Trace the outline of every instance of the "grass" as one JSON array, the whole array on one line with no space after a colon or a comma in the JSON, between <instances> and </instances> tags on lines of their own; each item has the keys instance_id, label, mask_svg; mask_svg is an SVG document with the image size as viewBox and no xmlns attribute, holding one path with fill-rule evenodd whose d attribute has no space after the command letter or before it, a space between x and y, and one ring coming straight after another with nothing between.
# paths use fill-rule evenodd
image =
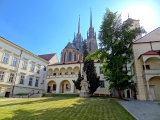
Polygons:
<instances>
[{"instance_id":1,"label":"grass","mask_svg":"<svg viewBox=\"0 0 160 120\"><path fill-rule=\"evenodd\" d=\"M65 97L50 97L36 98L32 98L20 100L8 101L4 102L0 102L0 120L135 120L134 117L129 114L120 104L115 101L109 101L107 97L97 97L89 98L69 97L63 96Z\"/></svg>"}]
</instances>

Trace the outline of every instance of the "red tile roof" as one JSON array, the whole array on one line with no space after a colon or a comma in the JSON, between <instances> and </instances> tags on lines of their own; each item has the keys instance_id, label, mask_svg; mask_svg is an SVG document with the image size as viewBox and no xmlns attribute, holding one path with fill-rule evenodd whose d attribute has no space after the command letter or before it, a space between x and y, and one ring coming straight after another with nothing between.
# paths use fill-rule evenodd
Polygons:
<instances>
[{"instance_id":1,"label":"red tile roof","mask_svg":"<svg viewBox=\"0 0 160 120\"><path fill-rule=\"evenodd\" d=\"M38 56L48 61L55 55L55 53L51 53L53 54L49 54L39 55Z\"/></svg>"},{"instance_id":2,"label":"red tile roof","mask_svg":"<svg viewBox=\"0 0 160 120\"><path fill-rule=\"evenodd\" d=\"M143 55L159 55L160 51L160 50L151 50L149 51L148 51L142 54L138 57L138 59Z\"/></svg>"}]
</instances>

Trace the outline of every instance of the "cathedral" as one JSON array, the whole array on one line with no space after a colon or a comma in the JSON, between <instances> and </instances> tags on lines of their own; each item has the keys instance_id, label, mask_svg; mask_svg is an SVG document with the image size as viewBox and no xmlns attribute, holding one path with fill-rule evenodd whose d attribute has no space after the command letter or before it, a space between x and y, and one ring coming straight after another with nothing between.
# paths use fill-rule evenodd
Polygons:
<instances>
[{"instance_id":1,"label":"cathedral","mask_svg":"<svg viewBox=\"0 0 160 120\"><path fill-rule=\"evenodd\" d=\"M68 62L79 61L83 60L83 49L82 51L83 42L86 42L88 47L88 52L91 53L92 53L98 49L96 37L96 32L94 32L94 28L92 24L92 11L90 11L90 26L88 31L87 32L87 39L83 39L83 38L80 31L80 17L79 15L78 27L78 31L76 35L74 31L74 37L72 42L68 42L68 43L62 51L61 54L61 62Z\"/></svg>"}]
</instances>

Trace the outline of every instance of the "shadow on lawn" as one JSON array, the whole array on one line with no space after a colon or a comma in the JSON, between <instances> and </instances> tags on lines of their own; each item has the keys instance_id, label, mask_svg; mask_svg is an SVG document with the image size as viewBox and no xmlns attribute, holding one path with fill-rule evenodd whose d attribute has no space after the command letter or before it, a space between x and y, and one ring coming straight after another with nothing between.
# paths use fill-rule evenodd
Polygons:
<instances>
[{"instance_id":1,"label":"shadow on lawn","mask_svg":"<svg viewBox=\"0 0 160 120\"><path fill-rule=\"evenodd\" d=\"M9 118L10 117L6 117L3 119L1 117L1 120L97 120L99 119L101 120L106 119L108 120L113 119L111 120L121 119L126 120L131 119L129 120L135 119L131 116L130 116L124 108L116 102L108 102L108 101L104 99L95 98L90 98L86 99L79 99L74 102L74 104L69 104L69 106L64 106L66 107L60 106L58 106L58 108L54 107L54 106L47 109L43 109L43 107L40 109L32 108L27 110L25 109L18 109L13 111L12 114L13 116ZM52 98L50 98L43 100L39 100L39 102L47 102L52 100ZM29 104L32 102L36 102L38 101L33 101L29 102L21 103L24 104ZM57 99L62 100L67 99L67 98L59 98ZM68 98L68 101L70 99L75 99L73 98ZM122 115L124 114L125 116Z\"/></svg>"},{"instance_id":2,"label":"shadow on lawn","mask_svg":"<svg viewBox=\"0 0 160 120\"><path fill-rule=\"evenodd\" d=\"M0 107L4 107L4 106L25 105L26 104L27 105L27 104L32 104L32 103L43 103L43 102L48 102L52 100L54 101L64 100L65 99L66 100L66 99L74 99L74 97L68 97L68 98L65 98L65 97L58 97L56 98L56 97L51 97L51 98L50 97L46 97L46 99L40 99L40 100L33 100L34 98L27 98L27 99L22 100L22 102L18 102L21 101L21 100L16 100L12 102L15 102L15 103L8 103L8 104L0 105ZM27 100L27 102L25 102L25 100ZM9 102L9 101L5 101L5 102ZM37 98L36 99L37 99ZM28 99L28 100L27 100ZM30 99L30 100L29 100ZM29 101L28 100L29 100ZM24 101L24 102L23 102Z\"/></svg>"},{"instance_id":3,"label":"shadow on lawn","mask_svg":"<svg viewBox=\"0 0 160 120\"><path fill-rule=\"evenodd\" d=\"M82 111L84 110L76 109L82 105L80 104L86 104L84 103L85 99L80 99L82 100L77 100L77 104L72 104L72 107L68 106L70 107L57 108L43 109L42 107L42 110L31 109L29 110L20 109L13 111L13 117L9 118L6 117L6 118L0 120L57 120L55 119L60 120L68 120L69 117L72 120L79 117L80 118L84 117L82 116L78 116L79 111L80 112L84 112ZM46 100L45 101L45 102L49 101L52 99L48 99ZM65 98L60 98L58 99L62 100ZM85 120L87 119L82 119ZM43 101L44 103L44 100Z\"/></svg>"}]
</instances>

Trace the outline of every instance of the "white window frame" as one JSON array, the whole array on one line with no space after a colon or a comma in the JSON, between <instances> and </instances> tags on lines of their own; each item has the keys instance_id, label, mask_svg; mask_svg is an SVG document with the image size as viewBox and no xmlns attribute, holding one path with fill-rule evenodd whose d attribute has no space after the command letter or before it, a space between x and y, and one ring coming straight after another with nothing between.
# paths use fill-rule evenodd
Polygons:
<instances>
[{"instance_id":1,"label":"white window frame","mask_svg":"<svg viewBox=\"0 0 160 120\"><path fill-rule=\"evenodd\" d=\"M105 88L105 81L104 80L100 80L100 88Z\"/></svg>"},{"instance_id":2,"label":"white window frame","mask_svg":"<svg viewBox=\"0 0 160 120\"><path fill-rule=\"evenodd\" d=\"M17 66L18 60L18 58L17 57L13 57L12 65L15 66Z\"/></svg>"},{"instance_id":3,"label":"white window frame","mask_svg":"<svg viewBox=\"0 0 160 120\"><path fill-rule=\"evenodd\" d=\"M2 61L4 63L8 63L10 55L8 53L4 53L4 55Z\"/></svg>"},{"instance_id":4,"label":"white window frame","mask_svg":"<svg viewBox=\"0 0 160 120\"><path fill-rule=\"evenodd\" d=\"M7 81L12 83L14 81L15 73L10 73L9 80Z\"/></svg>"},{"instance_id":5,"label":"white window frame","mask_svg":"<svg viewBox=\"0 0 160 120\"><path fill-rule=\"evenodd\" d=\"M40 74L40 66L37 66L37 74Z\"/></svg>"},{"instance_id":6,"label":"white window frame","mask_svg":"<svg viewBox=\"0 0 160 120\"><path fill-rule=\"evenodd\" d=\"M24 84L25 77L26 76L22 75L20 77L20 83L18 84ZM21 83L21 81L22 81L22 82Z\"/></svg>"},{"instance_id":7,"label":"white window frame","mask_svg":"<svg viewBox=\"0 0 160 120\"><path fill-rule=\"evenodd\" d=\"M39 81L38 77L37 79L36 77L35 86L36 87L38 87Z\"/></svg>"},{"instance_id":8,"label":"white window frame","mask_svg":"<svg viewBox=\"0 0 160 120\"><path fill-rule=\"evenodd\" d=\"M100 66L99 69L99 74L103 74L102 68L104 67Z\"/></svg>"},{"instance_id":9,"label":"white window frame","mask_svg":"<svg viewBox=\"0 0 160 120\"><path fill-rule=\"evenodd\" d=\"M34 64L31 64L31 71L34 72L35 66Z\"/></svg>"},{"instance_id":10,"label":"white window frame","mask_svg":"<svg viewBox=\"0 0 160 120\"><path fill-rule=\"evenodd\" d=\"M0 81L3 81L5 75L5 71L1 70L0 71Z\"/></svg>"},{"instance_id":11,"label":"white window frame","mask_svg":"<svg viewBox=\"0 0 160 120\"><path fill-rule=\"evenodd\" d=\"M30 76L28 86L32 86L33 80L32 76L31 78Z\"/></svg>"},{"instance_id":12,"label":"white window frame","mask_svg":"<svg viewBox=\"0 0 160 120\"><path fill-rule=\"evenodd\" d=\"M25 69L26 71L27 67L28 63L29 62L25 61L23 63L22 69Z\"/></svg>"}]
</instances>

